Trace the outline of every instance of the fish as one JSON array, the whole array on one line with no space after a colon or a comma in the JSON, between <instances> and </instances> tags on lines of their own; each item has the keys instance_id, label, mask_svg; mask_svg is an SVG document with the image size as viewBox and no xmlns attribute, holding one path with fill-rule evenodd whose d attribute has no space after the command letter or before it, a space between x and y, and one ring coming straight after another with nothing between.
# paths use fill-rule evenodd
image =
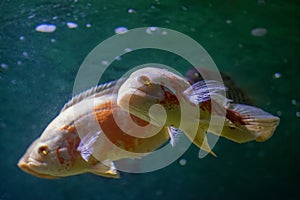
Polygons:
<instances>
[{"instance_id":1,"label":"fish","mask_svg":"<svg viewBox=\"0 0 300 200\"><path fill-rule=\"evenodd\" d=\"M133 136L122 130L118 125L113 115L114 111L121 119L129 114L116 104L118 85L125 81L119 80L96 86L77 95L64 105L60 112L45 129L41 135L29 147L25 153L18 162L18 167L25 172L39 178L54 179L86 173L92 173L100 176L112 178L119 178L120 174L117 170L114 161L126 158L139 158L145 156L162 145L170 139L166 128L162 128L158 133L150 137L146 137L148 128L143 131L139 132L139 137ZM132 116L133 121L140 126L146 126L150 129L155 127L142 119ZM125 122L125 129L131 129L127 127Z\"/></svg>"},{"instance_id":2,"label":"fish","mask_svg":"<svg viewBox=\"0 0 300 200\"><path fill-rule=\"evenodd\" d=\"M121 86L118 92L117 103L123 109L139 118L151 123L162 126L167 126L170 135L184 134L197 146L202 150L216 156L209 144L207 137L207 133L215 134L237 143L243 143L252 141L263 142L271 138L280 121L278 117L254 106L237 103L232 100L225 97L227 88L221 82L214 80L208 80L196 81L191 85L187 79L166 69L151 67L135 70ZM221 132L218 127L210 124L212 115L216 116L223 117L225 121ZM150 113L150 108L155 105L159 105L163 107L167 115L166 119L161 117L161 111ZM186 118L184 126L180 125L182 118ZM191 130L191 127L196 127L197 129ZM181 116L186 109L186 114ZM213 105L215 109L212 111Z\"/></svg>"}]
</instances>

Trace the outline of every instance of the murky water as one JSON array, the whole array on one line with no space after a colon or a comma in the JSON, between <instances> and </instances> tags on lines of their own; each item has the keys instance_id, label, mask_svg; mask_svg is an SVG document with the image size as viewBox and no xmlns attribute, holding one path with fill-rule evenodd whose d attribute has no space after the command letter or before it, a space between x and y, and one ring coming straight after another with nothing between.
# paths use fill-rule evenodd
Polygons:
<instances>
[{"instance_id":1,"label":"murky water","mask_svg":"<svg viewBox=\"0 0 300 200\"><path fill-rule=\"evenodd\" d=\"M282 196L286 199L299 199L298 182L300 176L299 145L300 99L299 68L300 64L299 57L300 33L299 29L300 5L292 1L277 2L273 1L238 1L234 0L222 1L198 1L194 0L184 1L116 1L98 0L30 1L2 0L0 4L1 35L0 58L0 130L1 146L0 199L163 199L275 199ZM253 100L255 104L274 114L281 117L281 122L273 137L265 143L251 143L240 145L221 138L215 147L218 158L208 156L202 159L198 159L198 149L192 146L178 161L167 167L155 172L143 174L130 174L122 173L122 179L112 180L88 174L56 180L42 180L26 174L17 168L16 163L32 140L39 136L45 127L57 114L63 105L71 96L76 73L87 54L98 44L116 33L121 33L137 27L163 27L176 30L190 36L207 50L220 70L227 73ZM101 82L117 78L134 66L151 62L163 63L173 67L183 73L190 67L184 59L170 53L157 50L146 50L127 54L113 63ZM49 25L43 30L42 24Z\"/></svg>"}]
</instances>

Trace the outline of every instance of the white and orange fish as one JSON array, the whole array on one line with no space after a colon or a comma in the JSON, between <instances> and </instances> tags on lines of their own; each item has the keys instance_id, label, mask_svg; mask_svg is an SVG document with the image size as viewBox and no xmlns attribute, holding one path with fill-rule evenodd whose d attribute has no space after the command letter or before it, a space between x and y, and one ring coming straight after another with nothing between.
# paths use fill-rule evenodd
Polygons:
<instances>
[{"instance_id":1,"label":"white and orange fish","mask_svg":"<svg viewBox=\"0 0 300 200\"><path fill-rule=\"evenodd\" d=\"M279 122L279 118L268 113L256 107L242 104L237 104L226 98L222 95L226 89L225 86L214 80L210 80L197 82L191 86L187 80L165 69L153 68L143 68L132 73L128 79L123 83L119 90L117 104L124 109L137 117L154 124L167 126L171 136L183 133L195 144L201 149L214 155L208 143L206 135L207 131L211 133L219 135L219 128L210 124L212 115L212 103L215 107L214 114L225 117L225 122L220 135L221 136L238 143L242 143L255 140L261 142L270 138L273 134ZM160 119L161 112L148 114L149 109L156 104L163 106L167 114L167 119ZM200 116L192 114L194 110L200 110ZM183 109L188 109L187 114L182 117ZM190 127L198 127L196 134ZM186 118L184 127L181 123L182 118Z\"/></svg>"},{"instance_id":2,"label":"white and orange fish","mask_svg":"<svg viewBox=\"0 0 300 200\"><path fill-rule=\"evenodd\" d=\"M126 158L134 158L143 156L159 147L170 138L166 129L162 129L159 133L151 137L144 137L148 131L140 132L139 137L135 137L124 132L120 129L114 118L112 113L116 112L120 118L128 113L118 107L115 102L117 97L115 90L118 91L118 86L115 81L106 84L100 85L84 92L76 96L67 103L65 105L58 116L48 125L40 137L34 141L23 156L18 163L19 168L28 173L41 178L56 178L63 177L90 172L101 176L117 178L119 174L115 168L114 161ZM136 117L132 116L133 121L141 126L149 125L149 123ZM126 127L126 123L123 124L129 131L130 127Z\"/></svg>"}]
</instances>

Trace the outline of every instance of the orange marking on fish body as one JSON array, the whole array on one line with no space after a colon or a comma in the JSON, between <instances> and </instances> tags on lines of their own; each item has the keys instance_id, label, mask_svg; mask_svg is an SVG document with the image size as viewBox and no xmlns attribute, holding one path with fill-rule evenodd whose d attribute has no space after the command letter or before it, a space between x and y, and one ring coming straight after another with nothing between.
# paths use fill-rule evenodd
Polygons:
<instances>
[{"instance_id":1,"label":"orange marking on fish body","mask_svg":"<svg viewBox=\"0 0 300 200\"><path fill-rule=\"evenodd\" d=\"M72 126L67 127L67 131L71 133L76 132L76 129L74 125L70 125Z\"/></svg>"},{"instance_id":2,"label":"orange marking on fish body","mask_svg":"<svg viewBox=\"0 0 300 200\"><path fill-rule=\"evenodd\" d=\"M135 149L135 140L136 138L125 133L121 130L115 121L114 117L113 116L112 111L116 109L116 106L112 106L112 102L108 102L103 104L102 104L95 107L94 110L96 118L102 130L106 136L111 142L119 147L124 149L127 150L131 149Z\"/></svg>"},{"instance_id":3,"label":"orange marking on fish body","mask_svg":"<svg viewBox=\"0 0 300 200\"><path fill-rule=\"evenodd\" d=\"M226 118L228 119L233 123L238 123L242 125L246 125L246 124L243 120L242 116L237 112L233 111L235 110L226 109ZM211 111L211 100L206 100L208 101L203 102L200 104L200 108L204 111L209 111L211 113L212 109ZM220 106L219 104L215 104L215 106ZM216 111L220 110L217 108L215 108ZM221 111L222 109L222 108L220 109ZM221 115L223 114L221 113L220 113Z\"/></svg>"},{"instance_id":4,"label":"orange marking on fish body","mask_svg":"<svg viewBox=\"0 0 300 200\"><path fill-rule=\"evenodd\" d=\"M163 101L162 99L159 103L165 106L166 108L171 109L172 109L175 104L176 106L179 105L179 102L176 96L176 95L173 94L165 89L164 86L161 86L161 88L164 92L164 96Z\"/></svg>"},{"instance_id":5,"label":"orange marking on fish body","mask_svg":"<svg viewBox=\"0 0 300 200\"><path fill-rule=\"evenodd\" d=\"M137 147L143 142L141 141L145 141L148 139L144 138L141 138L132 136L122 131L122 130L118 125L113 116L114 111L118 112L117 109L117 105L110 103L112 102L106 102L108 103L101 104L95 107L94 109L94 113L97 120L103 132L110 141L117 146L127 151L136 152ZM133 120L133 121L142 126L149 124L149 123L139 118L132 115L131 116ZM140 153L144 153L144 151L142 152L138 152Z\"/></svg>"},{"instance_id":6,"label":"orange marking on fish body","mask_svg":"<svg viewBox=\"0 0 300 200\"><path fill-rule=\"evenodd\" d=\"M67 144L67 148L69 156L73 159L75 159L75 155L77 148L79 145L81 140L80 139L76 131L75 132L71 132L69 133L67 138L66 139Z\"/></svg>"},{"instance_id":7,"label":"orange marking on fish body","mask_svg":"<svg viewBox=\"0 0 300 200\"><path fill-rule=\"evenodd\" d=\"M67 130L68 126L67 125L63 125L60 129L61 130Z\"/></svg>"},{"instance_id":8,"label":"orange marking on fish body","mask_svg":"<svg viewBox=\"0 0 300 200\"><path fill-rule=\"evenodd\" d=\"M139 118L132 114L130 114L130 115L132 119L137 125L141 126L145 126L149 125L149 122L143 120Z\"/></svg>"},{"instance_id":9,"label":"orange marking on fish body","mask_svg":"<svg viewBox=\"0 0 300 200\"><path fill-rule=\"evenodd\" d=\"M60 164L64 164L65 160L61 155L60 152L60 147L57 147L56 152L57 157L60 163Z\"/></svg>"}]
</instances>

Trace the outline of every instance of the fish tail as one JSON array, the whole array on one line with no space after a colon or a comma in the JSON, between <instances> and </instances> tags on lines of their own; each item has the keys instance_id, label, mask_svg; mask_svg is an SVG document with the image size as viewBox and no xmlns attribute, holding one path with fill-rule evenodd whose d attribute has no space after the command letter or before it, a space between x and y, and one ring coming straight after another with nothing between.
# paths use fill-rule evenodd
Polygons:
<instances>
[{"instance_id":1,"label":"fish tail","mask_svg":"<svg viewBox=\"0 0 300 200\"><path fill-rule=\"evenodd\" d=\"M229 126L224 127L221 135L231 140L241 143L249 141L254 140L261 142L265 141L271 137L279 123L280 119L277 117L270 114L266 112L261 109L251 106L240 104L231 104L227 110L226 117L230 121Z\"/></svg>"}]
</instances>

